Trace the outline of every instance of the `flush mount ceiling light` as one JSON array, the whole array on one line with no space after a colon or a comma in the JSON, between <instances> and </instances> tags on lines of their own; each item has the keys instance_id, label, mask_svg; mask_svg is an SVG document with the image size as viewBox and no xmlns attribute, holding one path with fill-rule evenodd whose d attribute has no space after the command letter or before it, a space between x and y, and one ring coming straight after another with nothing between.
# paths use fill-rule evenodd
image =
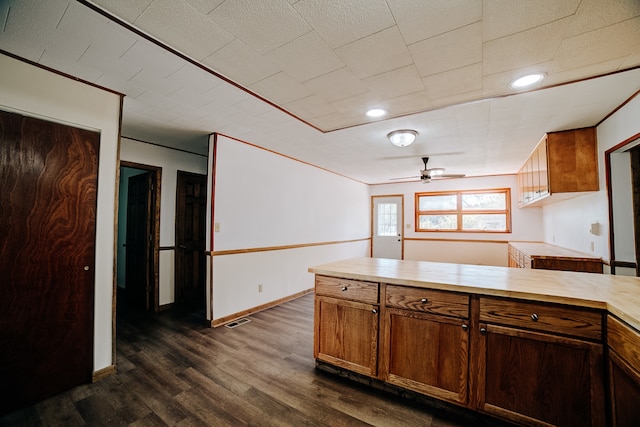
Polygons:
<instances>
[{"instance_id":1,"label":"flush mount ceiling light","mask_svg":"<svg viewBox=\"0 0 640 427\"><path fill-rule=\"evenodd\" d=\"M517 89L525 88L540 82L544 79L544 74L536 73L537 74L532 74L521 77L515 80L510 83L510 87Z\"/></svg>"},{"instance_id":2,"label":"flush mount ceiling light","mask_svg":"<svg viewBox=\"0 0 640 427\"><path fill-rule=\"evenodd\" d=\"M366 112L366 115L369 117L381 117L385 115L386 115L387 112L385 110L381 109L371 109Z\"/></svg>"},{"instance_id":3,"label":"flush mount ceiling light","mask_svg":"<svg viewBox=\"0 0 640 427\"><path fill-rule=\"evenodd\" d=\"M393 145L399 147L405 147L413 143L418 133L417 131L413 130L403 129L405 130L397 130L389 133L387 136Z\"/></svg>"}]
</instances>

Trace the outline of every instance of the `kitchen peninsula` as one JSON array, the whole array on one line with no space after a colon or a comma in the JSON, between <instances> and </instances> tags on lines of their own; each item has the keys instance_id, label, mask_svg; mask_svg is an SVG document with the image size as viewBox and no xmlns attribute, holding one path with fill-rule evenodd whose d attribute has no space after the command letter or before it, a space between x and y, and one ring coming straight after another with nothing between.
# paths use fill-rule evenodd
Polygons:
<instances>
[{"instance_id":1,"label":"kitchen peninsula","mask_svg":"<svg viewBox=\"0 0 640 427\"><path fill-rule=\"evenodd\" d=\"M583 273L369 258L356 258L308 268L316 276L314 355L320 367L326 364L405 389L521 424L541 425L633 425L640 415L640 305L640 278Z\"/></svg>"}]
</instances>

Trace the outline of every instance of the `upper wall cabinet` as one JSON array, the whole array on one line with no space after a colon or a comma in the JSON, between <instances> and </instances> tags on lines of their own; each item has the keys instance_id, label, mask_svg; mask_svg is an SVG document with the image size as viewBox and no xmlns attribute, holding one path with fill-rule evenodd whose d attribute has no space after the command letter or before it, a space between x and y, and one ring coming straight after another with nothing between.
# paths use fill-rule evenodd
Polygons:
<instances>
[{"instance_id":1,"label":"upper wall cabinet","mask_svg":"<svg viewBox=\"0 0 640 427\"><path fill-rule=\"evenodd\" d=\"M598 179L596 129L592 127L572 130L548 133L543 137L517 175L519 199L519 207L549 203L577 196L582 192L595 191L599 189Z\"/></svg>"}]
</instances>

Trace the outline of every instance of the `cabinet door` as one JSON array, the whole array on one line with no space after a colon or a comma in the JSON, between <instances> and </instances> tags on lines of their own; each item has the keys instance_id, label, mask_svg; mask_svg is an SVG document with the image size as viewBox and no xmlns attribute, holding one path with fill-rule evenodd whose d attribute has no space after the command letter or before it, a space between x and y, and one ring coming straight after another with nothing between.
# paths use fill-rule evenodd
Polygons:
<instances>
[{"instance_id":1,"label":"cabinet door","mask_svg":"<svg viewBox=\"0 0 640 427\"><path fill-rule=\"evenodd\" d=\"M638 403L640 402L640 373L634 369L614 352L610 350L609 357L609 382L612 412L612 423L613 427L640 426L640 407Z\"/></svg>"},{"instance_id":2,"label":"cabinet door","mask_svg":"<svg viewBox=\"0 0 640 427\"><path fill-rule=\"evenodd\" d=\"M483 411L520 424L546 424L560 426L605 426L602 345L544 333L530 332L512 328L480 324L480 359L480 365L485 367L479 378L480 390L479 409Z\"/></svg>"},{"instance_id":3,"label":"cabinet door","mask_svg":"<svg viewBox=\"0 0 640 427\"><path fill-rule=\"evenodd\" d=\"M315 303L315 339L314 354L315 358L329 363L364 375L373 376L377 375L378 317L378 306L374 305L320 296L316 296Z\"/></svg>"},{"instance_id":4,"label":"cabinet door","mask_svg":"<svg viewBox=\"0 0 640 427\"><path fill-rule=\"evenodd\" d=\"M547 155L547 143L545 137L539 144L536 150L535 154L538 158L539 187L539 198L543 198L549 195L549 182L548 178Z\"/></svg>"},{"instance_id":5,"label":"cabinet door","mask_svg":"<svg viewBox=\"0 0 640 427\"><path fill-rule=\"evenodd\" d=\"M469 333L466 320L396 309L387 309L386 323L389 329L389 333L385 347L388 366L384 378L390 383L409 389L443 399L463 404L467 402Z\"/></svg>"}]
</instances>

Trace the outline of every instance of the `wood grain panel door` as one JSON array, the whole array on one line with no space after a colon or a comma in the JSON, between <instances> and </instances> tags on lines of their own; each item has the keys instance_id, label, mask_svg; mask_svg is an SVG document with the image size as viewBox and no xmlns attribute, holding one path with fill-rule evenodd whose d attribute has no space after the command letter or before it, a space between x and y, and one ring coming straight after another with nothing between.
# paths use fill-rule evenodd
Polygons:
<instances>
[{"instance_id":1,"label":"wood grain panel door","mask_svg":"<svg viewBox=\"0 0 640 427\"><path fill-rule=\"evenodd\" d=\"M153 176L151 172L141 174L130 177L128 184L126 242L126 270L125 277L126 295L129 303L138 309L149 310L154 304L151 291L153 275L153 270L152 201L151 189Z\"/></svg>"},{"instance_id":2,"label":"wood grain panel door","mask_svg":"<svg viewBox=\"0 0 640 427\"><path fill-rule=\"evenodd\" d=\"M177 181L176 226L176 248L175 269L176 273L175 292L175 302L194 309L205 309L205 284L206 280L205 237L206 230L205 226L206 212L207 182L206 175L178 171Z\"/></svg>"},{"instance_id":3,"label":"wood grain panel door","mask_svg":"<svg viewBox=\"0 0 640 427\"><path fill-rule=\"evenodd\" d=\"M99 133L6 112L0 112L0 296L0 396L0 413L6 412L92 379L93 363L95 228L99 142Z\"/></svg>"}]
</instances>

